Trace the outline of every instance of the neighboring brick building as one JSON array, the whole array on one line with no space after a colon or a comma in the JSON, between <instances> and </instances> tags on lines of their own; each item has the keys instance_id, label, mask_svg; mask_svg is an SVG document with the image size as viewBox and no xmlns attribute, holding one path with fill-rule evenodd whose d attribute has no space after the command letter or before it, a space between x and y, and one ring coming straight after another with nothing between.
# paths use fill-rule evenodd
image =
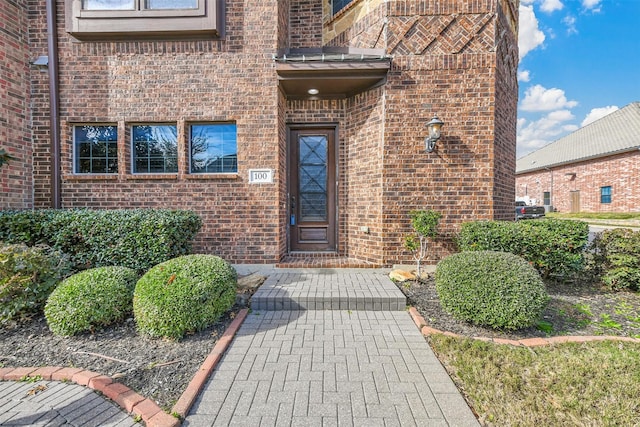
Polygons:
<instances>
[{"instance_id":1,"label":"neighboring brick building","mask_svg":"<svg viewBox=\"0 0 640 427\"><path fill-rule=\"evenodd\" d=\"M539 204L547 205L560 212L640 212L640 102L634 102L528 155L518 159L516 171L516 196L521 199L534 199Z\"/></svg>"},{"instance_id":2,"label":"neighboring brick building","mask_svg":"<svg viewBox=\"0 0 640 427\"><path fill-rule=\"evenodd\" d=\"M56 14L47 13L44 0L10 0L0 13L11 30L0 33L0 60L3 67L20 69L11 81L22 104L6 107L3 88L3 115L15 110L23 117L0 142L23 159L0 173L3 190L0 207L178 208L195 210L205 222L196 242L196 251L218 254L236 263L278 263L291 254L333 254L361 265L388 265L411 260L402 247L402 237L411 231L408 213L413 209L434 209L442 213L442 240L430 251L431 262L451 251L451 236L463 221L478 219L513 219L517 85L517 0L359 0L345 1L275 0L253 1L219 0L57 0ZM435 114L446 123L433 153L425 150L426 125ZM38 70L27 62L45 54L49 57L49 73ZM11 182L17 172L25 179Z\"/></svg>"}]
</instances>

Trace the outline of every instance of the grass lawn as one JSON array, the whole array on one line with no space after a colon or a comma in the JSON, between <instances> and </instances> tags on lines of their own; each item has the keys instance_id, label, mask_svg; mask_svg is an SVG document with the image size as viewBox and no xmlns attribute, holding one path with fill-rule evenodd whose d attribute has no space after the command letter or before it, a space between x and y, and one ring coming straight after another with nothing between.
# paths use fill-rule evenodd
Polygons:
<instances>
[{"instance_id":1,"label":"grass lawn","mask_svg":"<svg viewBox=\"0 0 640 427\"><path fill-rule=\"evenodd\" d=\"M442 335L436 335L429 337L432 347L459 387L468 398L470 404L478 415L483 425L510 426L640 426L640 344L634 343L607 341L578 344L573 343L543 347L529 348L500 345L464 338L455 338Z\"/></svg>"},{"instance_id":2,"label":"grass lawn","mask_svg":"<svg viewBox=\"0 0 640 427\"><path fill-rule=\"evenodd\" d=\"M583 219L587 220L590 219L613 220L640 220L640 212L624 213L607 212L597 213L591 213L581 212L579 213L548 213L547 216L554 218L564 218Z\"/></svg>"}]
</instances>

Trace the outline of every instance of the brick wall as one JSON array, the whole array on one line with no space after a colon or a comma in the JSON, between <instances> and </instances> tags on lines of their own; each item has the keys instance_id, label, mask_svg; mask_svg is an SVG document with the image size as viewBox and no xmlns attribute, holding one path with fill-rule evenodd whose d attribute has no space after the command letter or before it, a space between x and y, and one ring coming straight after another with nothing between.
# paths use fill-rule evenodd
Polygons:
<instances>
[{"instance_id":1,"label":"brick wall","mask_svg":"<svg viewBox=\"0 0 640 427\"><path fill-rule=\"evenodd\" d=\"M496 49L495 103L493 159L494 176L493 195L493 219L502 220L511 220L513 216L513 203L515 196L516 129L518 83L516 74L518 61L517 29L517 5L508 1L502 1L498 3L496 26Z\"/></svg>"},{"instance_id":2,"label":"brick wall","mask_svg":"<svg viewBox=\"0 0 640 427\"><path fill-rule=\"evenodd\" d=\"M218 254L233 262L276 263L287 250L287 125L302 123L332 124L338 128L338 247L341 254L378 264L411 263L411 257L402 247L402 237L411 231L408 214L411 209L434 209L443 213L442 227L445 237L430 251L430 262L451 251L451 236L463 221L481 218L500 218L512 213L515 140L515 33L498 36L514 17L500 9L508 0L481 0L475 1L359 0L335 16L327 15L328 3L298 0L251 2L232 0L226 2L226 36L221 40L75 42L65 34L63 0L57 0L60 60L62 207L118 208L149 207L192 209L203 218L204 226L196 241L196 251ZM394 58L386 85L343 100L288 100L279 88L272 55L281 48L318 47L322 45L385 49ZM237 125L238 175L193 176L188 173L188 145L185 134L190 122L234 121ZM174 123L178 129L178 173L168 175L143 176L131 174L130 125L139 123ZM118 126L119 170L113 177L73 175L73 125L94 123ZM48 79L38 75L32 78L35 206L50 206L50 154L48 132ZM44 3L34 0L29 3L31 54L46 47ZM435 113L447 123L435 152L425 153L426 124ZM275 170L274 184L248 184L248 169L263 168Z\"/></svg>"},{"instance_id":3,"label":"brick wall","mask_svg":"<svg viewBox=\"0 0 640 427\"><path fill-rule=\"evenodd\" d=\"M0 1L0 148L4 148L14 159L0 169L0 209L14 209L29 208L33 207L32 190L31 158L32 154L29 103L30 105L30 86L29 79L31 72L29 67L30 55L28 41L28 7L25 0Z\"/></svg>"},{"instance_id":4,"label":"brick wall","mask_svg":"<svg viewBox=\"0 0 640 427\"><path fill-rule=\"evenodd\" d=\"M196 240L196 251L220 254L230 261L278 262L282 243L280 202L277 189L281 182L281 137L278 126L278 90L271 56L279 44L278 25L286 14L276 13L277 1L258 2L228 1L225 40L73 42L64 32L63 1L58 2L59 30L62 193L62 207L125 208L142 207L192 209L203 218L203 228ZM188 157L185 130L190 122L234 121L237 126L238 154L238 176L193 176L188 174ZM129 126L134 123L174 123L179 129L178 149L179 169L177 174L149 176L131 175ZM118 125L119 173L112 177L73 175L73 125L86 123ZM277 171L275 184L248 184L248 169L267 168ZM42 206L50 195L44 185L35 190ZM48 176L48 164L35 162L36 175ZM37 148L49 158L48 143L43 140L37 140Z\"/></svg>"},{"instance_id":5,"label":"brick wall","mask_svg":"<svg viewBox=\"0 0 640 427\"><path fill-rule=\"evenodd\" d=\"M325 42L330 45L375 48L384 47L393 58L392 65L384 90L384 112L382 159L382 251L385 264L410 262L411 258L402 248L403 237L412 231L408 214L413 209L434 209L442 213L441 230L444 237L431 248L428 262L437 261L453 249L452 238L463 221L512 217L515 158L515 138L517 83L515 78L517 51L514 24L517 20L515 4L507 1L487 0L474 2L397 0L384 3L364 0L354 5L359 11L356 15L349 9L326 20ZM435 113L446 122L442 137L433 153L425 152L426 124Z\"/></svg>"},{"instance_id":6,"label":"brick wall","mask_svg":"<svg viewBox=\"0 0 640 427\"><path fill-rule=\"evenodd\" d=\"M322 29L323 25L322 20L323 15L322 10L322 2L315 0L290 0L289 37L289 47L293 49L302 48L318 48L322 46Z\"/></svg>"},{"instance_id":7,"label":"brick wall","mask_svg":"<svg viewBox=\"0 0 640 427\"><path fill-rule=\"evenodd\" d=\"M516 196L536 199L537 204L543 204L544 192L551 192L553 206L560 212L571 212L572 208L577 211L584 212L640 212L640 151L631 152L552 168L548 170L519 174L516 178ZM611 186L611 203L601 203L600 194L600 187ZM572 192L574 199L579 197L579 203L572 207Z\"/></svg>"}]
</instances>

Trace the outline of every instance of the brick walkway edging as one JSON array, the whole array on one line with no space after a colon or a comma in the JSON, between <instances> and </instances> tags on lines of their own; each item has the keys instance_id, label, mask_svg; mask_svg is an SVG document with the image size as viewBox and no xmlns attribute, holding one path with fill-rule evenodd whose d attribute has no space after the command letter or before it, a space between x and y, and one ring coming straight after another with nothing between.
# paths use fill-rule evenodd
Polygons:
<instances>
[{"instance_id":1,"label":"brick walkway edging","mask_svg":"<svg viewBox=\"0 0 640 427\"><path fill-rule=\"evenodd\" d=\"M580 343L596 341L603 341L608 340L640 343L640 339L628 337L614 336L555 336L550 338L542 338L542 337L519 340L514 340L497 338L479 337L472 337L472 339L506 345L532 347L573 342L574 343ZM446 331L442 331L428 326L424 318L420 315L415 307L410 307L409 312L414 322L424 337L436 334L440 334L453 337L461 338L465 338L465 336Z\"/></svg>"},{"instance_id":2,"label":"brick walkway edging","mask_svg":"<svg viewBox=\"0 0 640 427\"><path fill-rule=\"evenodd\" d=\"M145 423L147 427L178 427L182 422L174 416L166 413L153 401L135 392L123 384L115 382L111 377L95 372L78 368L58 367L20 367L18 368L0 368L0 381L19 381L25 378L38 376L47 381L71 382L88 387L102 394L123 408L128 413L140 416ZM172 413L184 419L200 391L232 340L248 313L249 309L242 309L237 315L218 341L172 409Z\"/></svg>"}]
</instances>

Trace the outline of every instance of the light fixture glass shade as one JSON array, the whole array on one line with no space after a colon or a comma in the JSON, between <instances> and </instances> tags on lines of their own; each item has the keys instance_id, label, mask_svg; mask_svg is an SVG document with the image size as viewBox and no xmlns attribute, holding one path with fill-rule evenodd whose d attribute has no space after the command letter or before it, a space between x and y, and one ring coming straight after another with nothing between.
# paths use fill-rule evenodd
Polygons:
<instances>
[{"instance_id":1,"label":"light fixture glass shade","mask_svg":"<svg viewBox=\"0 0 640 427\"><path fill-rule=\"evenodd\" d=\"M441 129L444 124L445 123L436 116L435 115L427 125L429 133L429 137L432 139L436 140L440 138L441 134Z\"/></svg>"},{"instance_id":2,"label":"light fixture glass shade","mask_svg":"<svg viewBox=\"0 0 640 427\"><path fill-rule=\"evenodd\" d=\"M441 129L444 124L438 117L434 115L430 122L427 125L429 136L425 138L425 145L427 152L431 152L435 149L436 141L440 138L441 134Z\"/></svg>"}]
</instances>

